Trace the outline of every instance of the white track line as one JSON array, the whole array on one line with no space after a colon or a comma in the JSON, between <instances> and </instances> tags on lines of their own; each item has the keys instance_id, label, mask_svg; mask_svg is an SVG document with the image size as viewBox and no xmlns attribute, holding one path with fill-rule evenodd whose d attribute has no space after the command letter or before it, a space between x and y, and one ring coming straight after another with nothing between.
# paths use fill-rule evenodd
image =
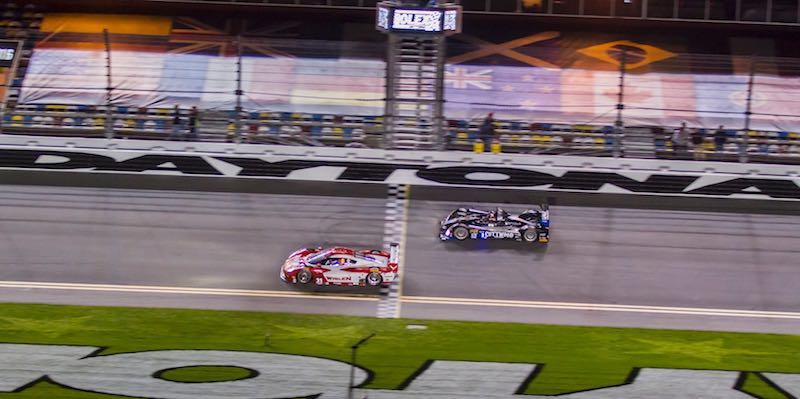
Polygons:
<instances>
[{"instance_id":1,"label":"white track line","mask_svg":"<svg viewBox=\"0 0 800 399\"><path fill-rule=\"evenodd\" d=\"M755 318L800 319L800 312L766 311L655 306L555 302L508 300L412 296L402 296L403 302L410 304L424 304L448 306L478 306L564 310L617 312L654 313L663 314ZM0 281L0 288L35 289L93 291L167 294L217 295L228 296L268 297L300 299L341 300L358 301L378 301L378 297L366 295L345 295L284 291L254 290L157 286L67 283L11 281Z\"/></svg>"},{"instance_id":2,"label":"white track line","mask_svg":"<svg viewBox=\"0 0 800 399\"><path fill-rule=\"evenodd\" d=\"M405 303L429 304L438 305L488 306L495 307L530 308L561 310L601 311L616 312L657 313L665 314L715 316L744 317L800 319L800 312L762 311L727 309L654 306L636 305L599 304L581 303L506 300L436 297L415 297L402 297Z\"/></svg>"}]
</instances>

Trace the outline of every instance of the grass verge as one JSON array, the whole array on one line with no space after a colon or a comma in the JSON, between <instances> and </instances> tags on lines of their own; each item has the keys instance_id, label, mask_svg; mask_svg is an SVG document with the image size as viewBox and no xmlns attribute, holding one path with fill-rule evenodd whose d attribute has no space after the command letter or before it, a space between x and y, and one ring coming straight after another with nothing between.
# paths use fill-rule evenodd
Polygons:
<instances>
[{"instance_id":1,"label":"grass verge","mask_svg":"<svg viewBox=\"0 0 800 399\"><path fill-rule=\"evenodd\" d=\"M86 345L105 347L103 354L162 349L208 349L276 352L316 356L344 361L349 361L349 346L374 331L377 335L359 350L359 365L373 371L376 375L369 388L395 389L428 359L536 363L547 365L528 387L526 393L551 395L622 383L633 367L708 369L800 373L800 336L788 335L533 325L528 324L439 321L225 311L11 304L0 304L0 342L15 343ZM105 398L113 396L71 391L45 382L18 393L0 394L0 398ZM206 368L184 369L173 378L190 381L225 380L236 374L236 370ZM745 380L745 390L764 398L784 398L755 374L748 374ZM406 329L407 324L424 324L426 329Z\"/></svg>"}]
</instances>

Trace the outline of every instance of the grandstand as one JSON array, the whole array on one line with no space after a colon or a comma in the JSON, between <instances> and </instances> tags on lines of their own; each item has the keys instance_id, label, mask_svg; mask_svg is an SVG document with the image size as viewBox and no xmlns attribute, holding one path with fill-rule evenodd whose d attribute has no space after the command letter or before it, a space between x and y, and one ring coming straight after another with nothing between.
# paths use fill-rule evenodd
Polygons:
<instances>
[{"instance_id":1,"label":"grandstand","mask_svg":"<svg viewBox=\"0 0 800 399\"><path fill-rule=\"evenodd\" d=\"M459 2L467 14L484 15L509 15L564 18L599 19L615 18L629 21L700 22L732 22L756 25L771 25L775 26L797 24L800 20L800 9L796 0L606 0L599 1L578 0L463 0ZM373 11L378 0L139 0L134 2L153 7L164 7L171 3L178 6L189 4L195 6L207 4L228 7L281 7L329 9L358 10ZM95 5L91 0L76 0L71 3ZM56 1L45 1L54 5L61 3Z\"/></svg>"},{"instance_id":2,"label":"grandstand","mask_svg":"<svg viewBox=\"0 0 800 399\"><path fill-rule=\"evenodd\" d=\"M201 16L144 18L133 15L64 14L8 2L0 30L8 38L20 41L24 49L13 78L6 83L8 93L0 125L3 134L52 135L160 140L175 139L172 107L177 105L184 124L192 105L201 109L196 140L279 144L383 147L385 64L381 57L382 40L367 20L348 22L348 29L331 28L336 22L260 18L258 22L237 16L221 24ZM710 154L706 159L763 162L799 162L800 154L800 62L792 41L781 36L765 39L708 34L710 44L687 37L660 41L645 33L590 34L572 30L522 32L517 37L476 29L450 39L446 69L445 124L439 144L440 149L472 151L482 119L489 111L499 115L494 130L503 152L676 158L669 136L682 121L705 133L705 145L695 150ZM797 20L787 20L782 2L773 2L762 21L797 28ZM723 124L729 137L723 151L716 151L710 132ZM571 14L557 11L565 2L544 2L544 14ZM736 0L733 20L743 21L748 5ZM639 18L658 8L652 0L638 4ZM704 19L715 19L717 2L705 1ZM673 6L673 14L663 18L688 19L692 12ZM524 2L518 2L509 13L524 13ZM187 139L188 127L182 124L180 138ZM762 46L758 56L742 55ZM485 2L490 12L500 2ZM481 11L464 1L466 10ZM111 33L102 35L103 20ZM620 10L611 3L609 16ZM574 16L589 15L584 7ZM330 0L321 7L337 7ZM353 7L371 7L363 1Z\"/></svg>"}]
</instances>

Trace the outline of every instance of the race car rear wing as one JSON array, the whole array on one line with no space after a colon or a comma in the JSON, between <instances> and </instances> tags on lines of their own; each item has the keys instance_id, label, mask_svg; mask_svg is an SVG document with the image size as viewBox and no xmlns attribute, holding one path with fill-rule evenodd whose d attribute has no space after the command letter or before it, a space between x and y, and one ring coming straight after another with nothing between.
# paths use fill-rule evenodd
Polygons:
<instances>
[{"instance_id":1,"label":"race car rear wing","mask_svg":"<svg viewBox=\"0 0 800 399\"><path fill-rule=\"evenodd\" d=\"M391 245L390 243L389 254L390 254L389 258L389 262L390 264L395 263L393 264L398 264L399 260L399 244L397 243L392 243Z\"/></svg>"}]
</instances>

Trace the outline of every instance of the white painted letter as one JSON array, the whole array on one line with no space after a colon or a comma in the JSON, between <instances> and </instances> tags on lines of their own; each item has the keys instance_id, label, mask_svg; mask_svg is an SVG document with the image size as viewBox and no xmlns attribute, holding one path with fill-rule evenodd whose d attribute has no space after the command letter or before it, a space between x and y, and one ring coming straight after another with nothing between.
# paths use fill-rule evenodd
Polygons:
<instances>
[{"instance_id":1,"label":"white painted letter","mask_svg":"<svg viewBox=\"0 0 800 399\"><path fill-rule=\"evenodd\" d=\"M76 364L78 360L99 349L98 347L79 346L9 344L0 344L0 392L10 392L23 387L47 375L52 375L69 369Z\"/></svg>"},{"instance_id":2,"label":"white painted letter","mask_svg":"<svg viewBox=\"0 0 800 399\"><path fill-rule=\"evenodd\" d=\"M64 385L86 390L128 396L167 399L234 398L287 398L303 397L321 394L331 394L335 397L344 397L348 386L350 368L349 364L321 358L269 353L203 350L165 350L158 351L100 356L83 359L72 370L53 376L54 380ZM157 372L167 369L204 365L231 366L246 368L257 371L258 375L244 380L200 383L184 383L160 379L154 376ZM367 377L367 372L357 367L355 384L361 384Z\"/></svg>"},{"instance_id":3,"label":"white painted letter","mask_svg":"<svg viewBox=\"0 0 800 399\"><path fill-rule=\"evenodd\" d=\"M800 397L800 374L769 373L761 373L766 377L777 385L786 392L792 395L792 397Z\"/></svg>"}]
</instances>

